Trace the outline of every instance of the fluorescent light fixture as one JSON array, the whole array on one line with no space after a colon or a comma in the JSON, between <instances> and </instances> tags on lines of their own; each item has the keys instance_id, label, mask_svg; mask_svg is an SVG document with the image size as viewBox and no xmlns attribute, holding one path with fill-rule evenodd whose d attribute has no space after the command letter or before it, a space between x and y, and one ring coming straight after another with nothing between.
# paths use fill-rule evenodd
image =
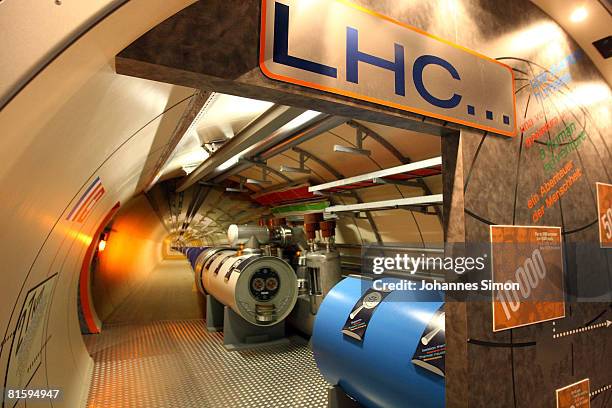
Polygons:
<instances>
[{"instance_id":1,"label":"fluorescent light fixture","mask_svg":"<svg viewBox=\"0 0 612 408\"><path fill-rule=\"evenodd\" d=\"M269 184L273 182L269 180L262 180L250 178L245 179L245 183L252 184Z\"/></svg>"},{"instance_id":2,"label":"fluorescent light fixture","mask_svg":"<svg viewBox=\"0 0 612 408\"><path fill-rule=\"evenodd\" d=\"M188 175L200 165L200 163L190 163L192 164L187 164L182 166L182 170Z\"/></svg>"},{"instance_id":3,"label":"fluorescent light fixture","mask_svg":"<svg viewBox=\"0 0 612 408\"><path fill-rule=\"evenodd\" d=\"M301 126L317 116L320 115L320 112L308 110L289 122L281 128L285 131L289 130L293 130ZM239 160L252 150L256 146L250 146L244 150L222 164L218 166L216 170L220 172L225 171L238 164Z\"/></svg>"},{"instance_id":4,"label":"fluorescent light fixture","mask_svg":"<svg viewBox=\"0 0 612 408\"><path fill-rule=\"evenodd\" d=\"M350 147L346 146L338 145L334 145L333 151L336 152L346 153L360 155L366 156L370 156L371 152L368 150Z\"/></svg>"},{"instance_id":5,"label":"fluorescent light fixture","mask_svg":"<svg viewBox=\"0 0 612 408\"><path fill-rule=\"evenodd\" d=\"M292 131L300 127L309 121L322 114L319 111L308 110L303 113L287 123L280 128L284 131Z\"/></svg>"},{"instance_id":6,"label":"fluorescent light fixture","mask_svg":"<svg viewBox=\"0 0 612 408\"><path fill-rule=\"evenodd\" d=\"M279 169L280 172L287 173L295 173L310 174L311 170L303 168L293 167L289 166L281 165Z\"/></svg>"},{"instance_id":7,"label":"fluorescent light fixture","mask_svg":"<svg viewBox=\"0 0 612 408\"><path fill-rule=\"evenodd\" d=\"M585 20L587 18L588 14L588 13L587 9L583 6L582 6L575 9L570 16L570 20L575 23L581 22Z\"/></svg>"},{"instance_id":8,"label":"fluorescent light fixture","mask_svg":"<svg viewBox=\"0 0 612 408\"><path fill-rule=\"evenodd\" d=\"M362 182L378 178L381 178L404 173L408 173L417 170L431 168L442 164L442 157L438 156L433 158L394 167L377 171L330 182L309 187L308 191L313 192L326 190L334 188Z\"/></svg>"},{"instance_id":9,"label":"fluorescent light fixture","mask_svg":"<svg viewBox=\"0 0 612 408\"><path fill-rule=\"evenodd\" d=\"M179 156L181 160L186 165L193 163L201 163L209 157L209 153L205 151L202 147L198 147Z\"/></svg>"},{"instance_id":10,"label":"fluorescent light fixture","mask_svg":"<svg viewBox=\"0 0 612 408\"><path fill-rule=\"evenodd\" d=\"M240 158L240 154L238 154L220 165L217 168L218 171L223 171L227 170L232 167L238 163Z\"/></svg>"}]
</instances>

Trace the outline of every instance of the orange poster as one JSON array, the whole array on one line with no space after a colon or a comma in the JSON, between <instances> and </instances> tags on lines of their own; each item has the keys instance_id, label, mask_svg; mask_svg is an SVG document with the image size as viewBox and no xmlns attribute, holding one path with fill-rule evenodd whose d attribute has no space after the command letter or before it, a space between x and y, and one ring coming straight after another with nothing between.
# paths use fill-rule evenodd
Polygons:
<instances>
[{"instance_id":1,"label":"orange poster","mask_svg":"<svg viewBox=\"0 0 612 408\"><path fill-rule=\"evenodd\" d=\"M590 382L588 378L570 385L556 390L556 396L557 408L590 408Z\"/></svg>"},{"instance_id":2,"label":"orange poster","mask_svg":"<svg viewBox=\"0 0 612 408\"><path fill-rule=\"evenodd\" d=\"M597 197L600 244L601 248L612 248L612 185L596 182Z\"/></svg>"},{"instance_id":3,"label":"orange poster","mask_svg":"<svg viewBox=\"0 0 612 408\"><path fill-rule=\"evenodd\" d=\"M490 226L491 248L492 281L494 287L492 292L493 322L493 331L499 331L565 317L563 281L563 267L561 227L507 226ZM497 285L505 284L506 288L494 288Z\"/></svg>"}]
</instances>

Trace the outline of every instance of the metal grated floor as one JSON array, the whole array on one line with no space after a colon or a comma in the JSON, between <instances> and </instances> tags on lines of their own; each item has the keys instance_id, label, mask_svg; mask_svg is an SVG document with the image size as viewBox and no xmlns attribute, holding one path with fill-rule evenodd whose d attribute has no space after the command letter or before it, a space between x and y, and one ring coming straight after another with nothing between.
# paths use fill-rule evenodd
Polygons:
<instances>
[{"instance_id":1,"label":"metal grated floor","mask_svg":"<svg viewBox=\"0 0 612 408\"><path fill-rule=\"evenodd\" d=\"M140 324L124 324L107 326L100 335L86 336L85 341L95 362L93 378L89 396L88 407L104 408L109 407L183 408L196 407L226 408L243 407L253 408L268 407L326 407L327 384L318 371L309 347L301 338L289 344L260 348L253 350L228 352L222 345L222 333L208 333L203 320L178 320L174 321L159 321Z\"/></svg>"}]
</instances>

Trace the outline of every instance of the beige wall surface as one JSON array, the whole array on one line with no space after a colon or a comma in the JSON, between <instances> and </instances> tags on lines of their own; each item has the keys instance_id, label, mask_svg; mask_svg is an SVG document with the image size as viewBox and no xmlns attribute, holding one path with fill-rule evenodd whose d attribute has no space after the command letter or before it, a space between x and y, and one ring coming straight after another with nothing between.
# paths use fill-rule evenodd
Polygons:
<instances>
[{"instance_id":1,"label":"beige wall surface","mask_svg":"<svg viewBox=\"0 0 612 408\"><path fill-rule=\"evenodd\" d=\"M96 312L102 321L106 320L128 295L138 288L154 268L162 259L162 244L167 232L144 195L140 194L123 206L113 219L105 250L99 254L99 263L92 280L92 294Z\"/></svg>"},{"instance_id":2,"label":"beige wall surface","mask_svg":"<svg viewBox=\"0 0 612 408\"><path fill-rule=\"evenodd\" d=\"M92 363L81 338L77 312L78 279L83 257L99 224L116 202L126 203L138 190L140 182L147 178L194 92L190 89L115 75L111 61L115 54L150 28L187 5L190 1L148 1L131 1L104 20L76 42L25 87L0 113L0 256L4 260L1 268L0 307L0 388L23 388L27 383L30 388L59 388L62 392L62 400L52 405L58 407L84 406ZM15 18L17 1L5 1L0 4L0 18L4 41L2 50L3 70L18 69L22 74L45 50L13 42L20 30L27 30L33 41L44 36L51 19L41 26L17 24L28 17ZM95 177L100 177L105 192L81 224L66 217ZM48 48L65 38L66 30L58 28L49 37ZM75 21L55 20L58 25L72 26L87 18L92 9L83 11ZM1 90L14 86L14 74L2 72ZM4 62L14 60L12 67Z\"/></svg>"},{"instance_id":3,"label":"beige wall surface","mask_svg":"<svg viewBox=\"0 0 612 408\"><path fill-rule=\"evenodd\" d=\"M90 2L23 0L0 1L0 37L3 41L0 51L0 61L11 61L0 65L0 107L4 103L15 86L23 85L31 75L51 58L56 51L60 49L80 32L111 10L125 2L124 0L105 0Z\"/></svg>"}]
</instances>

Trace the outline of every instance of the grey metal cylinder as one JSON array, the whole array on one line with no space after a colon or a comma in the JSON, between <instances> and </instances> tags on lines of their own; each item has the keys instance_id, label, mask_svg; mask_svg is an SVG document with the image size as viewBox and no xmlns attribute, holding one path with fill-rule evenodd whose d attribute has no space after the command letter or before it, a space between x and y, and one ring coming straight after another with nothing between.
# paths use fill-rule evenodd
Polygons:
<instances>
[{"instance_id":1,"label":"grey metal cylinder","mask_svg":"<svg viewBox=\"0 0 612 408\"><path fill-rule=\"evenodd\" d=\"M255 254L250 254L237 256L228 252L220 255L211 264L209 268L204 268L202 281L205 290L220 302L229 307L251 324L262 326L272 325L283 321L289 314L295 305L297 298L297 279L292 267L280 258Z\"/></svg>"},{"instance_id":2,"label":"grey metal cylinder","mask_svg":"<svg viewBox=\"0 0 612 408\"><path fill-rule=\"evenodd\" d=\"M259 244L267 244L270 239L270 232L268 227L255 225L245 224L241 225L233 224L228 227L228 238L230 245L235 246L242 244L246 244L253 236Z\"/></svg>"},{"instance_id":3,"label":"grey metal cylinder","mask_svg":"<svg viewBox=\"0 0 612 408\"><path fill-rule=\"evenodd\" d=\"M202 294L206 294L204 282L205 276L205 271L210 268L214 260L223 255L234 255L236 252L236 250L230 248L224 247L217 247L215 248L210 248L201 253L196 262L196 266L194 270L195 276L196 285Z\"/></svg>"}]
</instances>

